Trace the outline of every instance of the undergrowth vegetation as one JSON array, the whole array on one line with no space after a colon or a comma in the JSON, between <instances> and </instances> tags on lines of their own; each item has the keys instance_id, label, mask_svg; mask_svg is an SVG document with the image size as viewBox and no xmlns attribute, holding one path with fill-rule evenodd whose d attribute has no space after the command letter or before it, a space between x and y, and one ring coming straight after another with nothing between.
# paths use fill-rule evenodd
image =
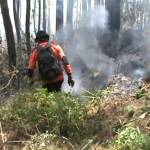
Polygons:
<instances>
[{"instance_id":1,"label":"undergrowth vegetation","mask_svg":"<svg viewBox=\"0 0 150 150\"><path fill-rule=\"evenodd\" d=\"M54 134L68 136L73 136L78 132L80 132L80 129L83 125L83 120L85 116L86 110L86 106L81 103L80 103L78 98L66 93L47 93L47 91L43 89L37 89L33 91L25 93L26 94L20 94L17 96L15 98L12 102L5 106L0 109L0 117L3 125L7 128L12 128L16 132L20 134L30 135L31 134L38 133L42 133L48 131L49 131Z\"/></svg>"},{"instance_id":2,"label":"undergrowth vegetation","mask_svg":"<svg viewBox=\"0 0 150 150\"><path fill-rule=\"evenodd\" d=\"M150 148L150 136L146 134L143 134L140 130L139 128L130 127L126 127L126 128L119 132L117 137L113 144L113 149L116 150L149 150Z\"/></svg>"},{"instance_id":3,"label":"undergrowth vegetation","mask_svg":"<svg viewBox=\"0 0 150 150\"><path fill-rule=\"evenodd\" d=\"M50 150L60 149L73 150L71 149L87 150L98 149L103 150L103 147L108 150L149 150L150 144L150 136L145 132L149 125L149 110L145 109L150 105L147 95L143 95L139 97L135 96L132 97L127 95L124 96L112 93L110 88L106 88L106 89L94 91L85 91L79 96L74 96L70 93L49 93L44 89L33 89L30 91L21 92L13 97L7 102L0 106L0 116L1 130L8 135L6 141L0 140L0 143L6 143L9 141L18 140L26 141L22 143L22 150ZM130 126L130 123L135 126L134 127ZM143 132L141 129L144 125Z\"/></svg>"}]
</instances>

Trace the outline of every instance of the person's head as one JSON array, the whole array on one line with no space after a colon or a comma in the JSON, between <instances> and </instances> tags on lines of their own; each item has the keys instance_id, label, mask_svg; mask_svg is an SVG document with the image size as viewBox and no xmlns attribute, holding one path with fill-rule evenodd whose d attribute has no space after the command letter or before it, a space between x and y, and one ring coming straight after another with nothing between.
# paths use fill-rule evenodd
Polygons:
<instances>
[{"instance_id":1,"label":"person's head","mask_svg":"<svg viewBox=\"0 0 150 150\"><path fill-rule=\"evenodd\" d=\"M45 32L47 31L42 30L44 31L40 30L42 31L38 31L36 35L35 42L39 42L38 43L42 42L49 41L49 37L48 33Z\"/></svg>"}]
</instances>

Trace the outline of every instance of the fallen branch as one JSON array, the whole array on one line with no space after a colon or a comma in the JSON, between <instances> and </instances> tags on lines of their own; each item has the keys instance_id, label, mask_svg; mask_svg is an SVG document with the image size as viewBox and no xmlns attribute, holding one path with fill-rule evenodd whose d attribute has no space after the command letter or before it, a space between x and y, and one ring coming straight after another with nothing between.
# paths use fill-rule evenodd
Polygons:
<instances>
[{"instance_id":1,"label":"fallen branch","mask_svg":"<svg viewBox=\"0 0 150 150\"><path fill-rule=\"evenodd\" d=\"M29 143L31 141L6 141L5 144L10 143Z\"/></svg>"}]
</instances>

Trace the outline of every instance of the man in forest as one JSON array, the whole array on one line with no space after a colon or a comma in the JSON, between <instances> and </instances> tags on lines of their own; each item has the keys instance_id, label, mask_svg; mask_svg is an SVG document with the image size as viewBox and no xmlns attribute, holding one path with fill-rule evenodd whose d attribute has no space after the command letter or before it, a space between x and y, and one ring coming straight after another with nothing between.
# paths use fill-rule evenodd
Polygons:
<instances>
[{"instance_id":1,"label":"man in forest","mask_svg":"<svg viewBox=\"0 0 150 150\"><path fill-rule=\"evenodd\" d=\"M64 53L62 48L57 44L55 42L51 42L49 45L49 35L44 31L38 31L38 33L36 35L35 42L37 42L37 46L32 49L29 59L28 66L28 75L34 82L34 70L38 67L40 77L43 82L43 88L48 88L46 89L50 92L55 91L61 91L61 87L64 80L63 67L68 77L68 82L69 86L73 87L74 85L74 81L72 78L72 70L71 66L68 61L67 58Z\"/></svg>"}]
</instances>

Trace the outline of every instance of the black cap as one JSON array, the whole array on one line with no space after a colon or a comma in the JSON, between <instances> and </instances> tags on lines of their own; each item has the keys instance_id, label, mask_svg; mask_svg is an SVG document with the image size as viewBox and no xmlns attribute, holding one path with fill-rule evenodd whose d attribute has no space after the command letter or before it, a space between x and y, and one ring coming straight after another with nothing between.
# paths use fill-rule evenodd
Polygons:
<instances>
[{"instance_id":1,"label":"black cap","mask_svg":"<svg viewBox=\"0 0 150 150\"><path fill-rule=\"evenodd\" d=\"M49 40L49 35L45 32L47 31L38 31L36 35L35 42L42 41L40 40L46 39L44 40Z\"/></svg>"}]
</instances>

